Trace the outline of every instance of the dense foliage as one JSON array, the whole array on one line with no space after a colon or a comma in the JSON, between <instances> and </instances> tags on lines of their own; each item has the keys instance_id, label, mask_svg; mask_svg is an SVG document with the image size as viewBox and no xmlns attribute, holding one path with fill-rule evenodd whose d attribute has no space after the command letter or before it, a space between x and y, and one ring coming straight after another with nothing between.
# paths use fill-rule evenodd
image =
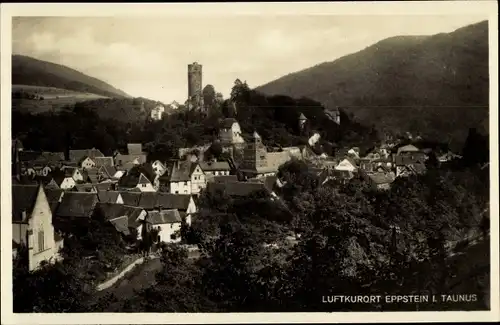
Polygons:
<instances>
[{"instance_id":1,"label":"dense foliage","mask_svg":"<svg viewBox=\"0 0 500 325\"><path fill-rule=\"evenodd\" d=\"M391 190L384 192L373 191L358 178L341 187L319 186L311 173L298 162L291 162L282 168L281 174L298 181L285 186L284 193L297 191L297 195L273 201L258 193L248 199L235 199L222 192L204 194L200 200L201 213L194 219L190 229L194 234L192 241L197 243L202 256L194 258L184 249L174 245L164 246L162 258L162 269L157 274L155 283L129 297L122 297L120 304L129 312L244 312L410 310L469 310L486 308L485 296L488 292L489 262L488 235L487 190L480 184L489 171L475 168L455 170L437 168L426 175L397 180ZM331 295L376 295L441 294L477 293L477 301L470 303L406 304L388 303L372 304L325 304L321 297ZM466 238L476 238L481 237L479 244L452 246ZM294 246L295 238L288 236L294 230L300 231L299 243ZM280 205L287 206L286 210L279 213L272 212Z\"/></svg>"},{"instance_id":2,"label":"dense foliage","mask_svg":"<svg viewBox=\"0 0 500 325\"><path fill-rule=\"evenodd\" d=\"M67 148L79 149L96 147L109 156L117 149L124 151L127 143L142 143L150 160L175 158L179 148L208 144L218 137L220 117L235 116L241 125L245 138L258 131L267 146L280 147L304 144L315 130L321 134L324 151L333 154L335 146L371 146L377 139L376 132L352 121L341 111L341 127L332 121L324 112L321 104L304 98L298 100L284 96L276 96L268 97L249 89L247 85L237 80L233 88L233 98L222 102L219 95L212 103L212 111L208 117L201 113L180 108L159 121L153 121L145 117L149 108L142 109L143 99L100 99L78 103L71 109L57 113L51 112L33 115L12 111L12 124L13 136L20 138L26 149L63 152ZM298 128L298 117L301 111L309 120L304 131ZM233 102L237 112L231 109Z\"/></svg>"}]
</instances>

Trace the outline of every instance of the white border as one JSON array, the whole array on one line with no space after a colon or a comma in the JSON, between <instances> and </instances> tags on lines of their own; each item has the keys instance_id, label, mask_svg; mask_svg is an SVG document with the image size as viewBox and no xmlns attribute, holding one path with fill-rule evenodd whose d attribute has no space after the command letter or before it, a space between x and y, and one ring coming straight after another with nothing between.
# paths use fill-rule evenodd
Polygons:
<instances>
[{"instance_id":1,"label":"white border","mask_svg":"<svg viewBox=\"0 0 500 325\"><path fill-rule=\"evenodd\" d=\"M499 321L499 233L499 221L498 194L498 97L496 91L498 87L498 21L496 1L435 1L416 2L412 1L382 2L290 3L218 3L164 4L140 3L113 4L99 3L43 4L37 3L1 4L1 131L1 187L2 257L1 288L2 324L75 324L83 322L88 323L110 324L125 323L132 324L177 323L254 323L265 322L274 323L287 322L291 323L306 322L318 323L375 322L445 322ZM481 14L489 17L490 65L490 135L491 207L491 312L417 312L351 313L301 313L195 314L142 314L138 313L126 314L12 314L12 260L10 250L11 240L10 209L11 195L11 181L10 172L11 150L10 135L11 101L11 16L127 16L210 15L306 15L309 14L322 15L470 15Z\"/></svg>"}]
</instances>

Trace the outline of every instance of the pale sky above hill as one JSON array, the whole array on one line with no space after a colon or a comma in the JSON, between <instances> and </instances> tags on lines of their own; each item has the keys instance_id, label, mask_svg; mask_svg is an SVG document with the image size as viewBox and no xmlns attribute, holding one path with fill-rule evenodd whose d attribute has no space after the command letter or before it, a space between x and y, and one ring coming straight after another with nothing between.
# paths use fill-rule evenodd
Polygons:
<instances>
[{"instance_id":1,"label":"pale sky above hill","mask_svg":"<svg viewBox=\"0 0 500 325\"><path fill-rule=\"evenodd\" d=\"M427 35L450 32L461 27L484 20L487 17L471 16L316 16L309 15L292 16L213 16L148 18L66 17L30 17L14 18L12 29L13 52L64 65L107 82L133 96L141 96L169 103L174 100L183 103L187 97L187 64L196 61L203 65L203 85L211 84L227 98L236 77L247 81L250 87L258 86L290 73L361 50L385 38L400 35Z\"/></svg>"}]
</instances>

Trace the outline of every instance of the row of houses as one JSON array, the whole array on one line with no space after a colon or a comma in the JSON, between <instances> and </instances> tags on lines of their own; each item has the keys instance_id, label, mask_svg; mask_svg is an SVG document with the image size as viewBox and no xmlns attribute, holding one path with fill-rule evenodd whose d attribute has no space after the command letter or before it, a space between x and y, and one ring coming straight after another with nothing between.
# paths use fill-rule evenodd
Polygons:
<instances>
[{"instance_id":1,"label":"row of houses","mask_svg":"<svg viewBox=\"0 0 500 325\"><path fill-rule=\"evenodd\" d=\"M194 198L190 195L150 192L109 191L87 192L66 191L62 189L46 188L42 184L36 185L12 184L12 224L13 254L16 254L21 245L25 245L28 249L29 270L37 269L43 261L56 261L61 258L59 251L64 246L63 235L69 231L68 226L73 227L98 215L102 216L106 222L111 223L116 231L128 237L133 232L137 234L137 240L141 240L145 231L158 230L157 242L180 242L180 233L181 223L191 224L192 216L198 211Z\"/></svg>"}]
</instances>

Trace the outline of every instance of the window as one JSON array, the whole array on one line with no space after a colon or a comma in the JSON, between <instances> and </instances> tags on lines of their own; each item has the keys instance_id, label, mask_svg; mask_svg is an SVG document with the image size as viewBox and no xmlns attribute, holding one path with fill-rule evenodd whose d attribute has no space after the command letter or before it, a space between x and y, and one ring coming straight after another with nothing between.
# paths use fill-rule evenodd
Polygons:
<instances>
[{"instance_id":1,"label":"window","mask_svg":"<svg viewBox=\"0 0 500 325\"><path fill-rule=\"evenodd\" d=\"M179 194L179 191L175 191L175 194Z\"/></svg>"},{"instance_id":2,"label":"window","mask_svg":"<svg viewBox=\"0 0 500 325\"><path fill-rule=\"evenodd\" d=\"M44 246L44 231L42 230L38 232L38 248L40 252L44 250L45 249Z\"/></svg>"},{"instance_id":3,"label":"window","mask_svg":"<svg viewBox=\"0 0 500 325\"><path fill-rule=\"evenodd\" d=\"M146 187L146 184L142 184L142 187Z\"/></svg>"},{"instance_id":4,"label":"window","mask_svg":"<svg viewBox=\"0 0 500 325\"><path fill-rule=\"evenodd\" d=\"M170 235L171 240L175 240L176 239L176 235L175 234L171 234L173 235Z\"/></svg>"}]
</instances>

